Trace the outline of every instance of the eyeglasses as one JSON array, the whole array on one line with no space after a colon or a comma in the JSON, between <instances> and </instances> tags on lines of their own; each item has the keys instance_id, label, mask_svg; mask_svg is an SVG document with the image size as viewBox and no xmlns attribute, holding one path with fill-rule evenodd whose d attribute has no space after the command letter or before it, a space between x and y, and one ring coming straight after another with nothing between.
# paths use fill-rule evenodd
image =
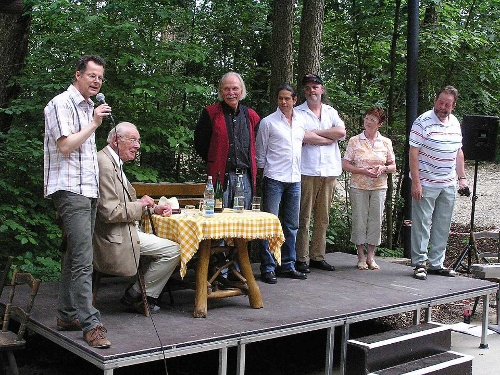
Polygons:
<instances>
[{"instance_id":1,"label":"eyeglasses","mask_svg":"<svg viewBox=\"0 0 500 375\"><path fill-rule=\"evenodd\" d=\"M130 143L132 144L136 143L140 145L141 145L141 141L140 139L132 138L131 138L120 136L121 139L125 140Z\"/></svg>"},{"instance_id":2,"label":"eyeglasses","mask_svg":"<svg viewBox=\"0 0 500 375\"><path fill-rule=\"evenodd\" d=\"M96 79L101 82L105 82L105 81L104 77L96 75L97 74L91 73L85 73L85 74L91 81L95 81Z\"/></svg>"},{"instance_id":3,"label":"eyeglasses","mask_svg":"<svg viewBox=\"0 0 500 375\"><path fill-rule=\"evenodd\" d=\"M375 117L369 116L365 116L364 119L365 121L377 123L379 122L379 119Z\"/></svg>"}]
</instances>

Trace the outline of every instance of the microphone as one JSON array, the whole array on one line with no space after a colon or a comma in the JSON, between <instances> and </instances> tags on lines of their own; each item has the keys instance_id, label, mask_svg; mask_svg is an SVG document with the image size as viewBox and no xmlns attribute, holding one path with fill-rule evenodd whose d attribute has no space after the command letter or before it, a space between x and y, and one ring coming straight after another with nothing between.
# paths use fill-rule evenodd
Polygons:
<instances>
[{"instance_id":1,"label":"microphone","mask_svg":"<svg viewBox=\"0 0 500 375\"><path fill-rule=\"evenodd\" d=\"M101 104L107 104L105 100L105 95L102 93L98 93L96 96L96 100ZM115 125L115 121L111 113L109 113L109 117L113 125Z\"/></svg>"}]
</instances>

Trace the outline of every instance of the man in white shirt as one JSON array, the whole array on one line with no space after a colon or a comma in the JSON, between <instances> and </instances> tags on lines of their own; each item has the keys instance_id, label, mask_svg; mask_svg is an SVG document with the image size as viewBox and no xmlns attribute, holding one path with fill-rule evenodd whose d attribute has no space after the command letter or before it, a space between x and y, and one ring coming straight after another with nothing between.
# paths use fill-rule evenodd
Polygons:
<instances>
[{"instance_id":1,"label":"man in white shirt","mask_svg":"<svg viewBox=\"0 0 500 375\"><path fill-rule=\"evenodd\" d=\"M302 149L301 174L301 194L299 227L297 237L297 258L296 269L305 273L311 272L309 267L330 271L334 271L334 267L326 262L324 258L326 250L326 234L329 224L329 213L337 178L342 173L341 156L338 141L343 140L346 134L344 122L340 118L337 111L329 105L323 102L326 97L322 79L316 74L307 73L302 79L306 101L295 109L306 117L306 129L319 138L323 139L326 143L321 145L305 144ZM314 225L311 243L309 243L309 233L310 221L312 211L314 216ZM306 263L309 258L309 265Z\"/></svg>"},{"instance_id":2,"label":"man in white shirt","mask_svg":"<svg viewBox=\"0 0 500 375\"><path fill-rule=\"evenodd\" d=\"M297 99L294 89L288 85L282 85L278 90L278 107L277 111L261 120L256 140L256 158L259 171L263 170L263 210L280 216L286 242L281 247L281 266L277 270L275 260L270 252L267 240L262 240L260 245L261 265L261 280L274 285L277 281L276 275L296 279L306 279L307 277L304 273L298 272L295 268L296 255L295 250L295 243L299 219L300 189L300 169L302 142L311 142L318 141L318 137L305 131L304 117L292 108ZM280 215L280 206L283 208Z\"/></svg>"}]
</instances>

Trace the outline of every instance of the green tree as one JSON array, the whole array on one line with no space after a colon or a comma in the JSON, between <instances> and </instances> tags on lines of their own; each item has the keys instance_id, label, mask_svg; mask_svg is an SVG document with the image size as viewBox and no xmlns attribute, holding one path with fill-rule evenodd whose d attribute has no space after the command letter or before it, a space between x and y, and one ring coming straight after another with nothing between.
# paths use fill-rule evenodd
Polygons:
<instances>
[{"instance_id":1,"label":"green tree","mask_svg":"<svg viewBox=\"0 0 500 375\"><path fill-rule=\"evenodd\" d=\"M67 88L72 80L75 60L83 54L99 54L107 60L103 91L118 121L131 121L139 127L143 143L138 161L125 167L131 179L146 181L202 181L205 168L192 148L192 132L202 108L216 101L217 84L223 74L231 70L242 74L248 89L247 103L263 117L271 112L269 93L272 78L280 69L289 70L300 77L306 70L321 70L332 103L347 124L348 137L361 132L361 115L366 108L377 104L388 109L389 120L382 132L390 136L395 146L398 167L402 167L405 134L406 30L406 2L345 0L297 1L282 2L294 12L292 22L287 12L287 33L293 32L292 53L285 69L277 61L271 68L271 59L280 41L272 41L273 23L272 8L280 2L253 0L168 0L160 2L147 0L79 0L26 0L25 31L10 35L10 25L0 14L0 67L0 116L10 122L2 122L0 138L0 193L3 199L0 205L0 247L18 257L23 266L51 277L47 269L56 272L60 231L55 222L51 202L43 198L43 108L50 99ZM420 113L431 107L434 93L443 84L453 84L459 89L460 97L455 113L460 117L464 114L499 115L500 77L499 60L500 2L496 0L425 0L420 3L421 14L419 72ZM341 224L347 223L341 207L335 206L332 227L337 236L345 231ZM398 176L393 202L396 229L400 224ZM98 146L103 147L111 124L107 121L97 132ZM29 41L26 58L22 58L23 40ZM312 43L313 52L306 52L304 43ZM315 59L305 63L299 58L306 55Z\"/></svg>"}]
</instances>

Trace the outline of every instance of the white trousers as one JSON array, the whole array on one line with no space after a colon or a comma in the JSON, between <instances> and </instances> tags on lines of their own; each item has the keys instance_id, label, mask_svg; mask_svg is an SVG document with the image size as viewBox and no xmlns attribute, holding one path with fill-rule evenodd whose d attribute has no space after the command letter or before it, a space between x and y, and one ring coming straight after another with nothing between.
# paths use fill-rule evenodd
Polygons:
<instances>
[{"instance_id":1,"label":"white trousers","mask_svg":"<svg viewBox=\"0 0 500 375\"><path fill-rule=\"evenodd\" d=\"M352 212L352 219L351 242L357 245L367 244L377 246L381 244L381 229L385 203L386 189L370 190L365 190L350 188L350 196Z\"/></svg>"},{"instance_id":2,"label":"white trousers","mask_svg":"<svg viewBox=\"0 0 500 375\"><path fill-rule=\"evenodd\" d=\"M144 278L147 296L155 298L158 298L168 280L176 267L180 262L180 258L179 245L172 241L159 237L155 235L138 231L140 243L140 252L141 256L147 256L152 258L148 265L144 274ZM136 292L140 293L140 286L138 280L133 287Z\"/></svg>"}]
</instances>

